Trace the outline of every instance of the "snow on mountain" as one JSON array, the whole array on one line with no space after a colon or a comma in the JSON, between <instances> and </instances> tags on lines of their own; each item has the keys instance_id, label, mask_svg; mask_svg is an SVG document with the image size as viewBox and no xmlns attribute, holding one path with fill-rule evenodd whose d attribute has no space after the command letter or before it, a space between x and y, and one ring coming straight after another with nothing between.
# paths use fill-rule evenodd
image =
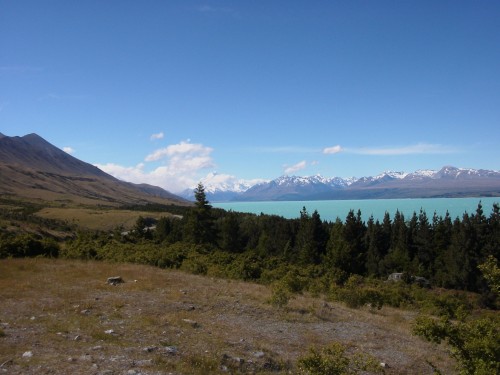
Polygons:
<instances>
[{"instance_id":1,"label":"snow on mountain","mask_svg":"<svg viewBox=\"0 0 500 375\"><path fill-rule=\"evenodd\" d=\"M493 192L499 190L500 172L489 170L460 168L445 166L438 171L434 170L419 170L409 173L401 171L386 171L375 176L340 178L342 177L324 177L320 175L306 176L292 176L284 175L270 181L257 180L253 181L236 179L234 176L212 173L202 179L208 199L214 202L237 200L287 200L330 199L355 199L359 196L374 197L387 197L414 196L429 194L448 196L452 191L461 194L458 190ZM182 196L188 199L193 199L193 188L187 190ZM488 190L478 190L477 186L488 186ZM432 193L424 193L423 189L432 189ZM464 181L458 185L454 182L456 180Z\"/></svg>"},{"instance_id":2,"label":"snow on mountain","mask_svg":"<svg viewBox=\"0 0 500 375\"><path fill-rule=\"evenodd\" d=\"M388 177L390 178L397 179L401 179L405 178L408 174L409 173L398 171L386 171L381 174L374 177L374 179L383 179Z\"/></svg>"},{"instance_id":3,"label":"snow on mountain","mask_svg":"<svg viewBox=\"0 0 500 375\"><path fill-rule=\"evenodd\" d=\"M220 174L216 172L212 172L205 177L201 179L201 182L204 186L206 195L209 201L227 201L246 191L253 186L264 181L260 179L252 180L248 180L238 179L233 176L225 174ZM193 186L181 192L181 196L190 200L194 200L194 190L197 186Z\"/></svg>"}]
</instances>

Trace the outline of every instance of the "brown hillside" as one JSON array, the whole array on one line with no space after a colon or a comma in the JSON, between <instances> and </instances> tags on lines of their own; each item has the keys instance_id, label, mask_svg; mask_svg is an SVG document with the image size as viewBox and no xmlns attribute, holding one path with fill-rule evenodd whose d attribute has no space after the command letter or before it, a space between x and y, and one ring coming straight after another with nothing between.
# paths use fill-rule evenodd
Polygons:
<instances>
[{"instance_id":1,"label":"brown hillside","mask_svg":"<svg viewBox=\"0 0 500 375\"><path fill-rule=\"evenodd\" d=\"M378 361L387 363L385 374L433 374L427 360L438 366L444 374L453 374L453 364L443 347L436 347L410 334L410 325L416 313L386 308L376 312L349 309L341 305L306 296L300 296L292 300L287 308L278 309L267 303L272 293L266 286L199 276L136 265L38 259L0 260L0 373L17 374L244 374L260 373L292 374L297 372L296 359L306 354L311 346L323 347L333 342L340 342L349 346L349 353L369 353ZM105 283L109 276L121 276L125 283L114 286Z\"/></svg>"},{"instance_id":2,"label":"brown hillside","mask_svg":"<svg viewBox=\"0 0 500 375\"><path fill-rule=\"evenodd\" d=\"M125 182L112 177L91 164L86 163L72 156L52 145L36 134L30 134L23 137L14 137L0 136L0 196L15 199L39 200L48 202L114 206L126 204L141 204L152 203L185 205L189 203L183 199L160 188L144 184L138 185Z\"/></svg>"}]
</instances>

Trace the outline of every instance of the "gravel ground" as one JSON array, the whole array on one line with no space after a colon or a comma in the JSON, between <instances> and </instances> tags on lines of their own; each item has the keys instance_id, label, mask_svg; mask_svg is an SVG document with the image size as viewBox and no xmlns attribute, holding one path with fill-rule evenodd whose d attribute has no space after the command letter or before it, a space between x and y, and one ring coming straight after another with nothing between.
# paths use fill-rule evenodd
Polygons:
<instances>
[{"instance_id":1,"label":"gravel ground","mask_svg":"<svg viewBox=\"0 0 500 375\"><path fill-rule=\"evenodd\" d=\"M350 353L359 352L368 353L387 365L384 370L386 374L432 374L433 370L428 361L439 368L443 374L453 374L453 363L444 347L432 345L410 334L411 323L417 313L387 308L377 311L366 309L353 310L342 305L303 295L292 300L286 308L278 309L266 303L271 294L269 289L261 285L197 276L180 272L135 265L29 259L29 260L0 260L0 374L163 374L296 373L296 359L306 354L311 346L321 347L335 341L348 345ZM120 275L125 282L115 286L106 284L107 277Z\"/></svg>"}]
</instances>

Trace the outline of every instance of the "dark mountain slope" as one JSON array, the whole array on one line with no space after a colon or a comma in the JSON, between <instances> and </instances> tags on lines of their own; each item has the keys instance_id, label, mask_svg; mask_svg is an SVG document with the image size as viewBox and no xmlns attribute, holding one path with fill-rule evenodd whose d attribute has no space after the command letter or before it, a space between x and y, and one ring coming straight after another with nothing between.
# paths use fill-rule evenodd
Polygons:
<instances>
[{"instance_id":1,"label":"dark mountain slope","mask_svg":"<svg viewBox=\"0 0 500 375\"><path fill-rule=\"evenodd\" d=\"M74 157L54 146L36 134L30 134L23 137L10 137L0 134L0 193L3 197L32 199L89 204L104 204L109 205L154 203L167 204L188 204L185 200L160 188L144 184L138 185L129 183L116 179L98 168Z\"/></svg>"}]
</instances>

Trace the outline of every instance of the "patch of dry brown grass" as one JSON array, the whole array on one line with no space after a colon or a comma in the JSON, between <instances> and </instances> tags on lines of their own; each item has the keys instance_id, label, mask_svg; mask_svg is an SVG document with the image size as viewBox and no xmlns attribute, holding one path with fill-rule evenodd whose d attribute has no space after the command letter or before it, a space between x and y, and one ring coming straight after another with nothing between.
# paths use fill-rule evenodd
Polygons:
<instances>
[{"instance_id":1,"label":"patch of dry brown grass","mask_svg":"<svg viewBox=\"0 0 500 375\"><path fill-rule=\"evenodd\" d=\"M446 352L410 335L411 313L384 308L375 313L363 309L354 310L307 295L299 295L283 308L277 309L268 303L272 291L263 285L193 275L138 265L39 259L8 259L0 261L0 329L0 373L18 374L43 373L123 373L131 369L150 374L163 373L188 374L251 373L293 373L295 361L312 346L322 347L336 341L351 345L358 351L365 352L390 365L386 374L409 374L432 373L426 359L438 365L444 373L452 373L453 364ZM115 286L106 284L107 277L120 275L126 282ZM33 352L33 357L22 357L27 350Z\"/></svg>"},{"instance_id":2,"label":"patch of dry brown grass","mask_svg":"<svg viewBox=\"0 0 500 375\"><path fill-rule=\"evenodd\" d=\"M139 216L148 217L158 219L163 216L169 216L169 213L133 211L129 210L107 209L74 208L50 207L46 207L35 214L38 216L49 219L56 219L66 221L77 225L82 228L97 230L102 230L109 231L121 226L126 229L131 229L135 224Z\"/></svg>"}]
</instances>

